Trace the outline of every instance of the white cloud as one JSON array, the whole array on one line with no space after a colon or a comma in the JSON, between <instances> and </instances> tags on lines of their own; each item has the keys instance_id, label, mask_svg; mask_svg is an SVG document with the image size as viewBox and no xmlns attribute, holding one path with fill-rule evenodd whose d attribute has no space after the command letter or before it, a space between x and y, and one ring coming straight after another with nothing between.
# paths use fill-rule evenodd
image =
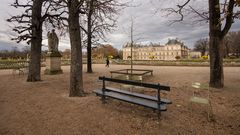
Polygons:
<instances>
[{"instance_id":1,"label":"white cloud","mask_svg":"<svg viewBox=\"0 0 240 135\"><path fill-rule=\"evenodd\" d=\"M112 43L116 48L121 49L123 45L130 41L130 29L131 17L135 18L134 19L134 31L135 39L141 39L136 41L146 43L152 42L164 44L167 42L168 38L177 38L183 41L187 46L192 47L197 39L208 37L208 23L200 23L194 24L193 20L198 18L195 16L191 16L185 17L186 20L180 23L176 23L172 25L169 25L171 19L175 19L177 16L175 15L166 17L160 10L155 14L154 14L157 9L159 9L176 6L178 3L182 3L186 0L173 0L169 1L163 0L132 0L134 6L125 8L121 13L118 19L118 29L111 33L106 35L106 43ZM9 14L15 14L17 11L13 8L9 6L12 1L6 0L1 0L0 11L0 41L11 42L7 36L9 33L10 29L7 25L5 19L9 18ZM193 0L190 4L199 10L205 10L208 8L207 4L208 0ZM70 48L69 38L65 37L60 37L60 41L59 46L61 50L63 49ZM236 20L231 29L231 31L235 31L239 30L240 26L240 21ZM47 44L46 35L47 31L44 31L43 38L43 44Z\"/></svg>"}]
</instances>

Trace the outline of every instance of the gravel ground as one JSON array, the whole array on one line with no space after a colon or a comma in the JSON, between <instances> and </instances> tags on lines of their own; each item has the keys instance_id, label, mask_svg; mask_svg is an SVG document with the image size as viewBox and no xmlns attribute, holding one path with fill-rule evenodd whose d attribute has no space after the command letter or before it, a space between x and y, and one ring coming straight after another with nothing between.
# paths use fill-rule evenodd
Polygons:
<instances>
[{"instance_id":1,"label":"gravel ground","mask_svg":"<svg viewBox=\"0 0 240 135\"><path fill-rule=\"evenodd\" d=\"M102 104L98 97L93 94L92 91L101 87L101 83L98 79L98 76L111 76L109 71L131 67L127 65L111 65L108 69L102 64L93 64L94 74L86 74L86 65L84 65L84 90L89 94L85 97L68 98L69 76L69 66L62 67L64 74L58 75L42 75L42 81L33 83L26 82L26 75L13 76L11 70L0 70L0 134L3 135L147 135L155 135L159 134L164 135L194 134L201 135L210 135L214 134L219 135L240 135L240 67L224 67L225 86L222 90L211 89L210 97L212 104L213 112L214 116L211 122L207 122L207 106L196 104L192 104L192 112L189 100L193 92L191 86L192 82L208 83L209 79L209 67L197 67L155 66L134 66L134 68L143 69L153 69L153 76L148 77L143 81L162 84L171 86L171 91L161 95L172 100L173 104L169 105L167 111L162 113L160 121L157 118L157 114L150 109L115 100L108 100L107 104ZM207 92L203 90L197 94L206 96ZM154 91L142 91L150 94Z\"/></svg>"}]
</instances>

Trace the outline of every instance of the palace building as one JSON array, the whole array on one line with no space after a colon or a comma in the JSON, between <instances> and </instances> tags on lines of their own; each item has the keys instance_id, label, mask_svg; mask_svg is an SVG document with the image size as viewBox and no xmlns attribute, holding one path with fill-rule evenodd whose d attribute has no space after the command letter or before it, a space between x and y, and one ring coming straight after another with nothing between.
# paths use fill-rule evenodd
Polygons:
<instances>
[{"instance_id":1,"label":"palace building","mask_svg":"<svg viewBox=\"0 0 240 135\"><path fill-rule=\"evenodd\" d=\"M155 44L145 45L143 46L138 44L134 44L132 48L132 52L133 60L175 60L181 58L188 58L189 53L190 49L186 46L185 47L184 43L176 39L169 39L169 40L165 45ZM127 43L123 48L123 60L129 60L131 57L131 44Z\"/></svg>"}]
</instances>

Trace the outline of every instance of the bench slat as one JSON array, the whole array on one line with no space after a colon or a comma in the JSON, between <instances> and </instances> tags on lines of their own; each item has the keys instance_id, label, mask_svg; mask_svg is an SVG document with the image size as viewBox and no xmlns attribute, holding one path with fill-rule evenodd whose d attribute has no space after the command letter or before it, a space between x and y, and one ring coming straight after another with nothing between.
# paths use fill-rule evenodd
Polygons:
<instances>
[{"instance_id":1,"label":"bench slat","mask_svg":"<svg viewBox=\"0 0 240 135\"><path fill-rule=\"evenodd\" d=\"M170 91L170 87L168 86L161 85L155 84L145 83L139 82L128 80L123 80L111 78L105 77L99 77L99 80L101 80L113 82L117 83L128 84L138 86L150 88L163 90Z\"/></svg>"},{"instance_id":2,"label":"bench slat","mask_svg":"<svg viewBox=\"0 0 240 135\"><path fill-rule=\"evenodd\" d=\"M106 87L106 91L111 91L123 94L132 96L141 98L154 101L158 101L157 97L152 96L138 93L130 92L131 91L122 90L110 87ZM172 103L170 100L161 98L160 101L161 99L161 103L169 104L173 104Z\"/></svg>"},{"instance_id":3,"label":"bench slat","mask_svg":"<svg viewBox=\"0 0 240 135\"><path fill-rule=\"evenodd\" d=\"M107 92L105 92L104 96L120 100L135 104L150 108L157 110L159 110L158 105L155 101L154 101L143 99L136 97L123 94L109 91ZM160 104L160 111L165 111L167 110L166 105L167 104ZM98 95L103 96L103 94L102 90L96 90L94 91L98 96L100 96Z\"/></svg>"}]
</instances>

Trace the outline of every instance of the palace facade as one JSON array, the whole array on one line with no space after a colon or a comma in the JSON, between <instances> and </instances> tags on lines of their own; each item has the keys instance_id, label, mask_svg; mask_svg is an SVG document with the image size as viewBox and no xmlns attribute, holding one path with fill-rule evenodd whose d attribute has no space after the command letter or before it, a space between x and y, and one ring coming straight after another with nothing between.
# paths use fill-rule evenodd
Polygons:
<instances>
[{"instance_id":1,"label":"palace facade","mask_svg":"<svg viewBox=\"0 0 240 135\"><path fill-rule=\"evenodd\" d=\"M188 58L189 51L190 49L186 46L185 46L183 42L181 42L176 39L169 39L169 40L165 45L155 44L146 45L142 46L138 44L134 44L132 48L132 52L133 60L175 60L179 58ZM129 60L131 57L131 44L127 43L123 48L123 60Z\"/></svg>"}]
</instances>

